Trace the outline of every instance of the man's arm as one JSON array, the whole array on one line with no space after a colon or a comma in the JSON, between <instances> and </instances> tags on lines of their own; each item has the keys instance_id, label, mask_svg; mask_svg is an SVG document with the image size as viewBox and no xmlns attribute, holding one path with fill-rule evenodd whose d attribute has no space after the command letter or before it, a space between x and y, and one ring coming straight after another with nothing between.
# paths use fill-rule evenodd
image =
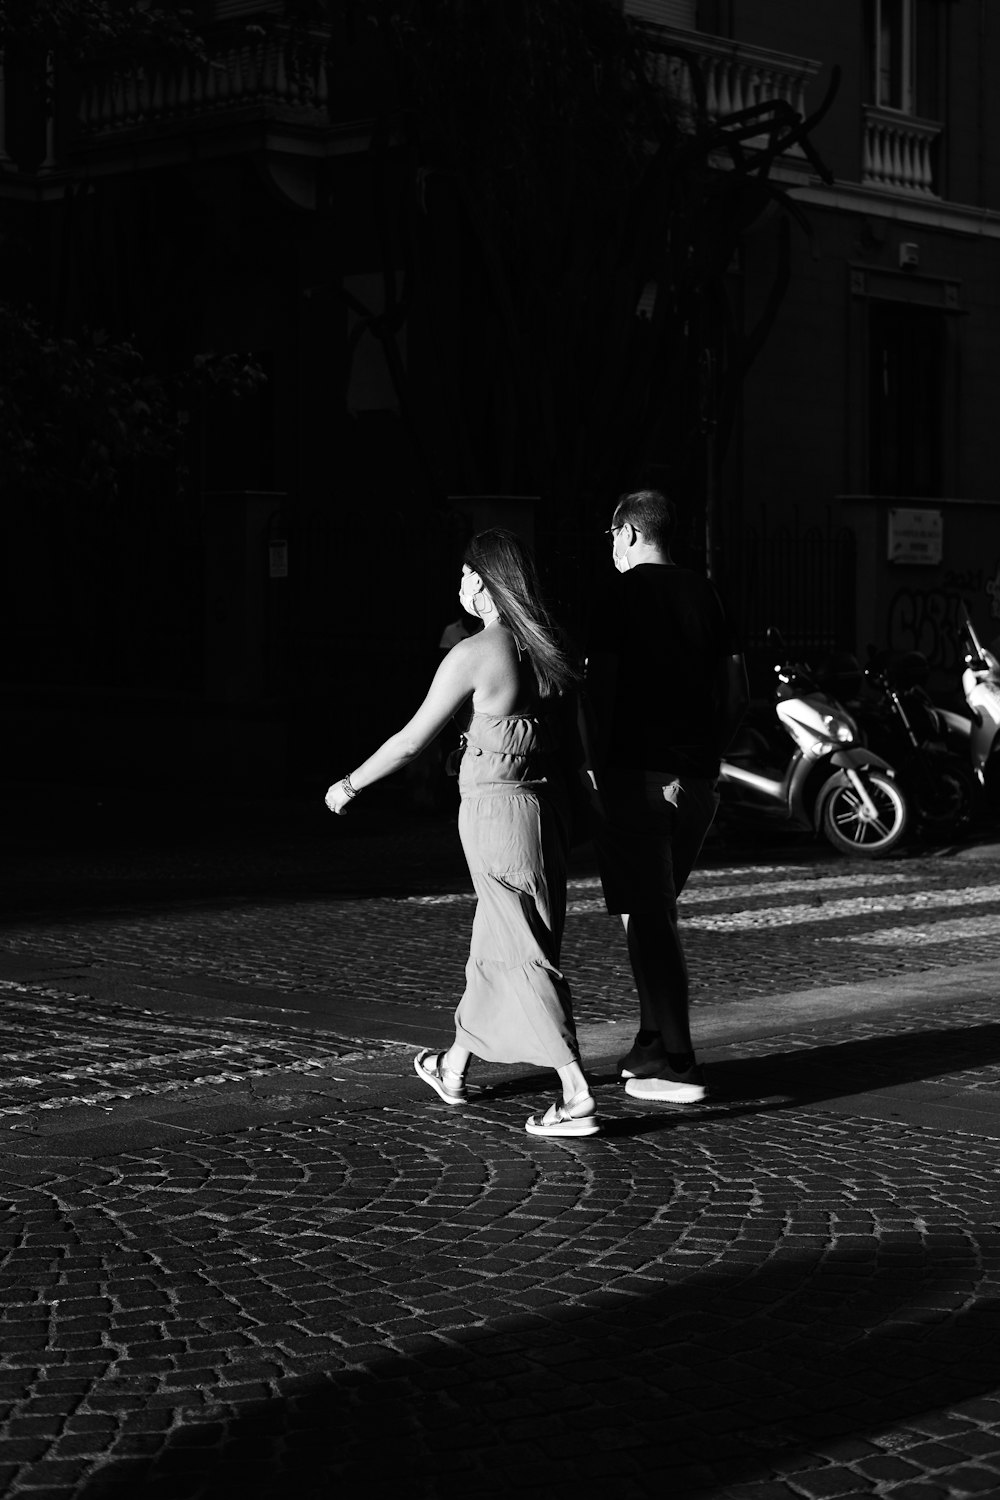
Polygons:
<instances>
[{"instance_id":1,"label":"man's arm","mask_svg":"<svg viewBox=\"0 0 1000 1500\"><path fill-rule=\"evenodd\" d=\"M732 654L721 659L716 674L715 689L717 736L716 742L720 755L730 746L744 718L750 703L749 683L743 654Z\"/></svg>"},{"instance_id":2,"label":"man's arm","mask_svg":"<svg viewBox=\"0 0 1000 1500\"><path fill-rule=\"evenodd\" d=\"M587 759L587 769L596 775L605 764L609 748L618 678L619 660L617 652L599 651L586 659L586 692L582 699L582 733Z\"/></svg>"}]
</instances>

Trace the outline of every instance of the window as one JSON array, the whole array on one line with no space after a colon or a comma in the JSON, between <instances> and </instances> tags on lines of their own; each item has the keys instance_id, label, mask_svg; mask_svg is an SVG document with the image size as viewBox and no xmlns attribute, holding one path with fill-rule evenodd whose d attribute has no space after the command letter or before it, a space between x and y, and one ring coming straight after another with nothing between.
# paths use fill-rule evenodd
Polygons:
<instances>
[{"instance_id":1,"label":"window","mask_svg":"<svg viewBox=\"0 0 1000 1500\"><path fill-rule=\"evenodd\" d=\"M945 391L944 380L945 312L903 302L873 301L869 308L869 490L874 494L911 497L940 495L943 477Z\"/></svg>"},{"instance_id":2,"label":"window","mask_svg":"<svg viewBox=\"0 0 1000 1500\"><path fill-rule=\"evenodd\" d=\"M877 106L931 119L939 118L938 70L941 64L943 39L942 0L865 0L868 59L867 101Z\"/></svg>"}]
</instances>

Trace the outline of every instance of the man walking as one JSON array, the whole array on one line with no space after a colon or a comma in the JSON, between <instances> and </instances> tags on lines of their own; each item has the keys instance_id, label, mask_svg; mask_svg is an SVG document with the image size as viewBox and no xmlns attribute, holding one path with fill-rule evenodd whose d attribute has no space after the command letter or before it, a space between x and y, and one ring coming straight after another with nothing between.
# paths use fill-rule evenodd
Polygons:
<instances>
[{"instance_id":1,"label":"man walking","mask_svg":"<svg viewBox=\"0 0 1000 1500\"><path fill-rule=\"evenodd\" d=\"M618 1063L628 1095L665 1103L692 1103L705 1097L704 1079L695 1059L690 1030L688 973L678 927L677 898L691 871L719 804L715 788L721 754L737 729L750 699L742 655L718 592L701 574L674 566L669 551L676 518L673 503L657 490L639 490L620 497L610 527L614 567L623 575L596 608L591 622L587 666L593 768L604 811L604 823L595 840L607 910L622 917L640 1008L640 1029L631 1050Z\"/></svg>"}]
</instances>

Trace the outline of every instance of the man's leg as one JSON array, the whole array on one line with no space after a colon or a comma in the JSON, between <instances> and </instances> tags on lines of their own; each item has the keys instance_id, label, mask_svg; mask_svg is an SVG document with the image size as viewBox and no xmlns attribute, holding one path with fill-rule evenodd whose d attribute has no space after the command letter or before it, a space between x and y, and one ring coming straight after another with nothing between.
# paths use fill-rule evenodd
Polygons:
<instances>
[{"instance_id":1,"label":"man's leg","mask_svg":"<svg viewBox=\"0 0 1000 1500\"><path fill-rule=\"evenodd\" d=\"M640 1003L640 1035L643 1039L657 1033L667 1054L682 1058L691 1056L692 1048L689 1020L689 988L688 971L679 933L676 906L664 911L646 911L622 915L631 965Z\"/></svg>"},{"instance_id":2,"label":"man's leg","mask_svg":"<svg viewBox=\"0 0 1000 1500\"><path fill-rule=\"evenodd\" d=\"M677 1102L690 1102L704 1097L705 1090L695 1062L689 1016L689 979L674 899L655 909L623 915L630 959L640 1003L640 1031L631 1053L621 1063L624 1077L651 1082L627 1082L627 1091L642 1097L660 1097ZM669 831L668 846L674 889L682 890L695 863L718 806L718 796L711 781L685 778L663 788L663 793L675 812Z\"/></svg>"},{"instance_id":3,"label":"man's leg","mask_svg":"<svg viewBox=\"0 0 1000 1500\"><path fill-rule=\"evenodd\" d=\"M627 1095L666 1104L695 1103L705 1098L707 1092L701 1072L696 1063L690 1030L688 971L678 928L676 904L665 910L638 912L623 916L633 974L640 997L642 1027L629 1053L618 1063Z\"/></svg>"},{"instance_id":4,"label":"man's leg","mask_svg":"<svg viewBox=\"0 0 1000 1500\"><path fill-rule=\"evenodd\" d=\"M640 911L622 915L633 973L640 1001L640 1023L643 1041L651 1041L650 1032L660 1032L666 1052L685 1056L692 1052L689 1022L689 985L688 972L679 931L676 901L665 896ZM716 812L719 800L712 781L695 778L674 778L653 786L649 812L664 841L663 856L670 870L662 888L679 894L687 881Z\"/></svg>"}]
</instances>

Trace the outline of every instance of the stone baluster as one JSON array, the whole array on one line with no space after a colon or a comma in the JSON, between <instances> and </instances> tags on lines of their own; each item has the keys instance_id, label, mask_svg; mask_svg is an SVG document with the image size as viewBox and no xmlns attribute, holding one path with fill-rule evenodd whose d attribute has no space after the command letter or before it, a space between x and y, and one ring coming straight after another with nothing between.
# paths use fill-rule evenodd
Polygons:
<instances>
[{"instance_id":1,"label":"stone baluster","mask_svg":"<svg viewBox=\"0 0 1000 1500\"><path fill-rule=\"evenodd\" d=\"M46 57L45 76L46 101L45 112L45 154L38 170L42 173L50 172L56 168L54 98L55 82L55 69L53 53L48 53Z\"/></svg>"},{"instance_id":2,"label":"stone baluster","mask_svg":"<svg viewBox=\"0 0 1000 1500\"><path fill-rule=\"evenodd\" d=\"M797 114L804 119L806 114L805 95L805 84L803 79L800 78L793 83L793 93L792 102Z\"/></svg>"},{"instance_id":3,"label":"stone baluster","mask_svg":"<svg viewBox=\"0 0 1000 1500\"><path fill-rule=\"evenodd\" d=\"M730 85L730 69L724 60L720 65L719 72L719 88L716 115L724 117L732 112Z\"/></svg>"},{"instance_id":4,"label":"stone baluster","mask_svg":"<svg viewBox=\"0 0 1000 1500\"><path fill-rule=\"evenodd\" d=\"M718 67L717 60L713 58L707 61L703 69L703 77L706 101L706 111L710 120L716 119L720 111L719 100Z\"/></svg>"},{"instance_id":5,"label":"stone baluster","mask_svg":"<svg viewBox=\"0 0 1000 1500\"><path fill-rule=\"evenodd\" d=\"M285 62L285 66L287 85L287 98L290 103L297 103L302 102L304 95L304 77L301 57L292 57L289 53L285 44L280 39L278 45Z\"/></svg>"},{"instance_id":6,"label":"stone baluster","mask_svg":"<svg viewBox=\"0 0 1000 1500\"><path fill-rule=\"evenodd\" d=\"M12 160L6 150L6 86L4 53L0 49L0 170L7 169L16 169Z\"/></svg>"},{"instance_id":7,"label":"stone baluster","mask_svg":"<svg viewBox=\"0 0 1000 1500\"><path fill-rule=\"evenodd\" d=\"M901 185L909 190L918 186L918 173L914 150L915 142L911 133L906 130L900 130Z\"/></svg>"},{"instance_id":8,"label":"stone baluster","mask_svg":"<svg viewBox=\"0 0 1000 1500\"><path fill-rule=\"evenodd\" d=\"M747 107L747 102L745 90L746 74L738 61L734 60L730 64L728 69L730 80L730 108L733 113L737 113Z\"/></svg>"},{"instance_id":9,"label":"stone baluster","mask_svg":"<svg viewBox=\"0 0 1000 1500\"><path fill-rule=\"evenodd\" d=\"M931 160L932 142L928 139L922 139L920 143L919 159L920 163L919 178L919 185L921 190L929 194L933 193L933 173Z\"/></svg>"},{"instance_id":10,"label":"stone baluster","mask_svg":"<svg viewBox=\"0 0 1000 1500\"><path fill-rule=\"evenodd\" d=\"M270 44L266 44L263 49L262 62L262 86L261 90L264 97L275 97L275 54L274 49Z\"/></svg>"},{"instance_id":11,"label":"stone baluster","mask_svg":"<svg viewBox=\"0 0 1000 1500\"><path fill-rule=\"evenodd\" d=\"M877 132L868 121L863 134L863 150L862 181L870 181L875 179L877 175L875 158L877 149Z\"/></svg>"},{"instance_id":12,"label":"stone baluster","mask_svg":"<svg viewBox=\"0 0 1000 1500\"><path fill-rule=\"evenodd\" d=\"M86 132L90 127L94 104L95 90L93 84L84 84L80 90L78 103L77 120L81 131ZM2 94L2 83L0 83L0 94ZM2 130L2 120L0 120L0 130ZM2 74L2 66L0 66L0 74Z\"/></svg>"},{"instance_id":13,"label":"stone baluster","mask_svg":"<svg viewBox=\"0 0 1000 1500\"><path fill-rule=\"evenodd\" d=\"M187 112L193 101L193 94L195 79L200 76L200 71L193 63L181 62L177 69L177 93L176 108L178 113L183 114Z\"/></svg>"}]
</instances>

